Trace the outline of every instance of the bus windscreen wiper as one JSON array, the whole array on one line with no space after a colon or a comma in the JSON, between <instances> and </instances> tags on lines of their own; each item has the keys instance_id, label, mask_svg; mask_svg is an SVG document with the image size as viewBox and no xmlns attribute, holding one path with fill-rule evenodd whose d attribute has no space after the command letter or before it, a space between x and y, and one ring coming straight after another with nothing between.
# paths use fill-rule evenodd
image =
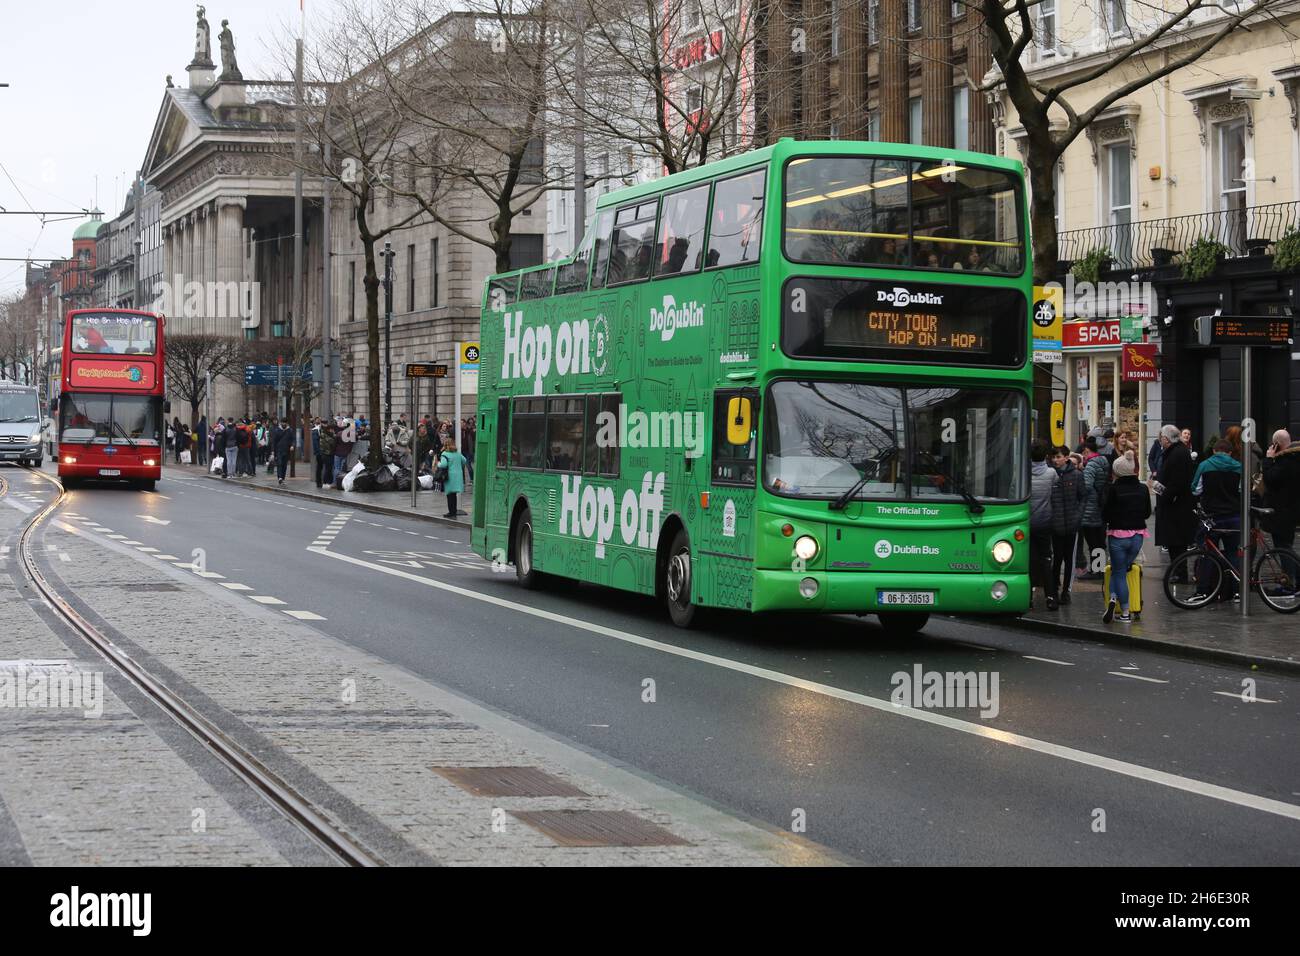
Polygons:
<instances>
[{"instance_id":1,"label":"bus windscreen wiper","mask_svg":"<svg viewBox=\"0 0 1300 956\"><path fill-rule=\"evenodd\" d=\"M976 499L964 486L951 476L948 476L950 480L952 490L962 497L968 509L971 514L982 514L985 510L985 506Z\"/></svg>"},{"instance_id":2,"label":"bus windscreen wiper","mask_svg":"<svg viewBox=\"0 0 1300 956\"><path fill-rule=\"evenodd\" d=\"M829 504L829 510L843 510L860 489L865 486L870 478L870 471L863 474L857 482Z\"/></svg>"},{"instance_id":3,"label":"bus windscreen wiper","mask_svg":"<svg viewBox=\"0 0 1300 956\"><path fill-rule=\"evenodd\" d=\"M137 447L135 442L131 438L124 428L115 419L112 422L113 427L118 430L132 448Z\"/></svg>"}]
</instances>

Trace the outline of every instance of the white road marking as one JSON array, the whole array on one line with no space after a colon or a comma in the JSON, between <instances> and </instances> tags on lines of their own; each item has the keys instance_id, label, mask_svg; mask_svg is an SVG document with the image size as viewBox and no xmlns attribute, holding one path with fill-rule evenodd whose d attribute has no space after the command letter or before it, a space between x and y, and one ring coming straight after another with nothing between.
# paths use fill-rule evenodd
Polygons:
<instances>
[{"instance_id":1,"label":"white road marking","mask_svg":"<svg viewBox=\"0 0 1300 956\"><path fill-rule=\"evenodd\" d=\"M158 551L158 548L148 547L137 547L137 550L147 553L154 553Z\"/></svg>"},{"instance_id":2,"label":"white road marking","mask_svg":"<svg viewBox=\"0 0 1300 956\"><path fill-rule=\"evenodd\" d=\"M1038 661L1065 666L1074 666L1074 662L1068 662L1030 655L1022 655L1025 659Z\"/></svg>"},{"instance_id":3,"label":"white road marking","mask_svg":"<svg viewBox=\"0 0 1300 956\"><path fill-rule=\"evenodd\" d=\"M1170 681L1148 677L1142 675L1130 673L1123 671L1112 671L1108 673L1114 676L1119 676L1149 682L1163 684L1169 683Z\"/></svg>"},{"instance_id":4,"label":"white road marking","mask_svg":"<svg viewBox=\"0 0 1300 956\"><path fill-rule=\"evenodd\" d=\"M136 515L137 518L149 523L159 525L169 525L171 521L157 518L151 515Z\"/></svg>"},{"instance_id":5,"label":"white road marking","mask_svg":"<svg viewBox=\"0 0 1300 956\"><path fill-rule=\"evenodd\" d=\"M311 552L357 566L364 567L467 598L616 639L626 643L692 660L886 713L961 732L985 740L1008 745L1215 800L1300 821L1300 805L1290 803L1194 779L930 711L895 706L890 701L788 675L781 672L646 638L629 632L529 606L420 575L322 549L307 548Z\"/></svg>"},{"instance_id":6,"label":"white road marking","mask_svg":"<svg viewBox=\"0 0 1300 956\"><path fill-rule=\"evenodd\" d=\"M111 539L125 541L127 536L125 535L115 533L106 536Z\"/></svg>"},{"instance_id":7,"label":"white road marking","mask_svg":"<svg viewBox=\"0 0 1300 956\"><path fill-rule=\"evenodd\" d=\"M222 582L221 586L233 591L252 591L251 587L241 583L227 582Z\"/></svg>"},{"instance_id":8,"label":"white road marking","mask_svg":"<svg viewBox=\"0 0 1300 956\"><path fill-rule=\"evenodd\" d=\"M60 560L64 562L71 562L72 560L71 556L66 552L60 552L59 555Z\"/></svg>"},{"instance_id":9,"label":"white road marking","mask_svg":"<svg viewBox=\"0 0 1300 956\"><path fill-rule=\"evenodd\" d=\"M279 599L271 596L250 596L250 599L258 603L266 605L282 605L287 603Z\"/></svg>"},{"instance_id":10,"label":"white road marking","mask_svg":"<svg viewBox=\"0 0 1300 956\"><path fill-rule=\"evenodd\" d=\"M1261 698L1248 699L1243 696L1243 692L1214 691L1213 693L1217 695L1229 697L1245 703L1279 703L1276 700Z\"/></svg>"},{"instance_id":11,"label":"white road marking","mask_svg":"<svg viewBox=\"0 0 1300 956\"><path fill-rule=\"evenodd\" d=\"M153 556L161 560L173 562L180 562L181 566L192 567L192 562L181 562L179 556L167 554L157 553L153 555Z\"/></svg>"},{"instance_id":12,"label":"white road marking","mask_svg":"<svg viewBox=\"0 0 1300 956\"><path fill-rule=\"evenodd\" d=\"M138 545L142 544L142 542L134 540L123 540L122 543L126 545Z\"/></svg>"},{"instance_id":13,"label":"white road marking","mask_svg":"<svg viewBox=\"0 0 1300 956\"><path fill-rule=\"evenodd\" d=\"M285 610L284 613L299 620L310 621L322 621L327 619L313 612L305 611Z\"/></svg>"}]
</instances>

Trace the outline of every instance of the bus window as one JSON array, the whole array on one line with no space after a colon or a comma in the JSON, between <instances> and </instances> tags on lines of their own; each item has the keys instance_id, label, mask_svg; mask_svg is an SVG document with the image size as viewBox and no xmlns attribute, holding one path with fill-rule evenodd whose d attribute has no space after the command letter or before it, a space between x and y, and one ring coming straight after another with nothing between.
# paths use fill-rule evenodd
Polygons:
<instances>
[{"instance_id":1,"label":"bus window","mask_svg":"<svg viewBox=\"0 0 1300 956\"><path fill-rule=\"evenodd\" d=\"M558 267L555 286L555 294L560 295L585 290L587 282L593 244L596 234L595 230L589 230L586 234L570 261L562 264Z\"/></svg>"},{"instance_id":2,"label":"bus window","mask_svg":"<svg viewBox=\"0 0 1300 956\"><path fill-rule=\"evenodd\" d=\"M608 209L599 214L593 232L595 239L593 250L594 268L591 276L590 289L604 288L610 248L610 235L613 223L613 215Z\"/></svg>"},{"instance_id":3,"label":"bus window","mask_svg":"<svg viewBox=\"0 0 1300 956\"><path fill-rule=\"evenodd\" d=\"M1018 274L1023 271L1015 182L1004 173L986 169L927 163L918 165L913 184L912 210L915 251L913 265L919 267Z\"/></svg>"},{"instance_id":4,"label":"bus window","mask_svg":"<svg viewBox=\"0 0 1300 956\"><path fill-rule=\"evenodd\" d=\"M620 210L611 242L611 251L607 284L611 286L622 283L648 278L654 253L655 221L655 203L644 203L634 210L630 207Z\"/></svg>"},{"instance_id":5,"label":"bus window","mask_svg":"<svg viewBox=\"0 0 1300 956\"><path fill-rule=\"evenodd\" d=\"M151 355L155 354L157 324L156 319L150 316L116 313L100 314L78 314L73 316L71 335L72 351L82 353Z\"/></svg>"},{"instance_id":6,"label":"bus window","mask_svg":"<svg viewBox=\"0 0 1300 956\"><path fill-rule=\"evenodd\" d=\"M490 310L500 312L517 301L519 278L518 274L494 279L489 282L488 297L488 302Z\"/></svg>"},{"instance_id":7,"label":"bus window","mask_svg":"<svg viewBox=\"0 0 1300 956\"><path fill-rule=\"evenodd\" d=\"M509 398L499 398L498 403L496 429L496 466L503 468L509 466Z\"/></svg>"},{"instance_id":8,"label":"bus window","mask_svg":"<svg viewBox=\"0 0 1300 956\"><path fill-rule=\"evenodd\" d=\"M108 395L94 395L75 393L64 393L60 402L61 422L59 440L63 442L90 442L96 439L107 439L115 433L112 423L112 397Z\"/></svg>"},{"instance_id":9,"label":"bus window","mask_svg":"<svg viewBox=\"0 0 1300 956\"><path fill-rule=\"evenodd\" d=\"M756 393L752 390L726 390L715 393L713 429L712 468L713 483L752 486L755 482L755 429L753 412L756 408ZM743 441L733 442L736 437L734 420L738 411L743 417L748 419ZM743 416L747 403L748 415Z\"/></svg>"},{"instance_id":10,"label":"bus window","mask_svg":"<svg viewBox=\"0 0 1300 956\"><path fill-rule=\"evenodd\" d=\"M616 477L620 476L620 448L616 432L615 440L605 443L598 450L598 471L601 476ZM621 393L606 393L600 396L601 411L604 415L604 421L613 421L617 427L622 399Z\"/></svg>"},{"instance_id":11,"label":"bus window","mask_svg":"<svg viewBox=\"0 0 1300 956\"><path fill-rule=\"evenodd\" d=\"M701 186L665 197L661 213L654 272L655 276L692 273L699 271L702 265L704 232L707 218L709 184Z\"/></svg>"},{"instance_id":12,"label":"bus window","mask_svg":"<svg viewBox=\"0 0 1300 956\"><path fill-rule=\"evenodd\" d=\"M599 459L599 452L598 439L600 432L600 422L598 418L601 408L601 395L587 395L586 400L585 416L586 418L585 433L584 475L594 475L598 473Z\"/></svg>"},{"instance_id":13,"label":"bus window","mask_svg":"<svg viewBox=\"0 0 1300 956\"><path fill-rule=\"evenodd\" d=\"M573 472L581 472L583 463L584 401L583 397L548 398L547 419L547 470Z\"/></svg>"},{"instance_id":14,"label":"bus window","mask_svg":"<svg viewBox=\"0 0 1300 956\"><path fill-rule=\"evenodd\" d=\"M557 270L553 267L523 274L521 300L531 300L549 297L552 293L553 281Z\"/></svg>"},{"instance_id":15,"label":"bus window","mask_svg":"<svg viewBox=\"0 0 1300 956\"><path fill-rule=\"evenodd\" d=\"M541 470L544 466L545 430L545 398L515 398L511 426L511 467Z\"/></svg>"},{"instance_id":16,"label":"bus window","mask_svg":"<svg viewBox=\"0 0 1300 956\"><path fill-rule=\"evenodd\" d=\"M704 264L706 268L756 263L760 256L766 170L758 169L745 174L718 181L715 188L708 254Z\"/></svg>"}]
</instances>

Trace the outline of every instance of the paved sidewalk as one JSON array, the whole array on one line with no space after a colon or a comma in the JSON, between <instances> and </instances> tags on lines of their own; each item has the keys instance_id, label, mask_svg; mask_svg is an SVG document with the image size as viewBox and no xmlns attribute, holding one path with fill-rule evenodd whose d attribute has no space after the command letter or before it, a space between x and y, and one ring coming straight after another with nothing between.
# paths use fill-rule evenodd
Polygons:
<instances>
[{"instance_id":1,"label":"paved sidewalk","mask_svg":"<svg viewBox=\"0 0 1300 956\"><path fill-rule=\"evenodd\" d=\"M1136 645L1148 649L1288 670L1300 670L1300 614L1290 615L1273 612L1255 592L1251 595L1249 617L1242 617L1240 603L1224 602L1190 612L1172 606L1163 592L1163 578L1169 558L1148 540L1143 549L1143 594L1141 619L1131 624L1103 624L1100 617L1106 608L1101 579L1075 581L1071 603L1052 613L1044 609L1041 591L1035 594L1035 608L1024 616L1022 625L1041 630L1042 625L1052 625L1068 635Z\"/></svg>"},{"instance_id":2,"label":"paved sidewalk","mask_svg":"<svg viewBox=\"0 0 1300 956\"><path fill-rule=\"evenodd\" d=\"M163 468L163 481L172 474L188 477L204 477L229 484L320 501L375 513L401 517L414 517L454 527L469 527L474 490L473 482L467 483L465 492L458 496L459 517L446 518L447 500L444 494L434 491L419 491L417 507L412 508L410 492L373 492L363 493L338 491L332 486L317 488L314 483L314 464L297 462L297 477L286 477L284 486L279 486L274 474L268 475L263 467L254 478L223 479L209 473L205 467L168 464Z\"/></svg>"}]
</instances>

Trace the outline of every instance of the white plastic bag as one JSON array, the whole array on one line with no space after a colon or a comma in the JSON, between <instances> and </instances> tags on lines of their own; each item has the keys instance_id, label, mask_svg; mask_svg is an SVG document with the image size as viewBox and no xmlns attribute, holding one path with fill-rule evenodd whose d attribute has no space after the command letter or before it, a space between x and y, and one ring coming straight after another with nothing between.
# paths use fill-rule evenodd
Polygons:
<instances>
[{"instance_id":1,"label":"white plastic bag","mask_svg":"<svg viewBox=\"0 0 1300 956\"><path fill-rule=\"evenodd\" d=\"M424 490L432 490L433 486L433 478L431 474L418 475L419 487Z\"/></svg>"},{"instance_id":2,"label":"white plastic bag","mask_svg":"<svg viewBox=\"0 0 1300 956\"><path fill-rule=\"evenodd\" d=\"M358 462L345 476L342 481L342 490L350 492L353 488L355 477L365 470L365 466L362 462Z\"/></svg>"},{"instance_id":3,"label":"white plastic bag","mask_svg":"<svg viewBox=\"0 0 1300 956\"><path fill-rule=\"evenodd\" d=\"M210 473L217 474L223 471L225 456L213 458L210 465Z\"/></svg>"},{"instance_id":4,"label":"white plastic bag","mask_svg":"<svg viewBox=\"0 0 1300 956\"><path fill-rule=\"evenodd\" d=\"M180 457L181 463L187 465L191 463L191 452L187 449L181 450Z\"/></svg>"},{"instance_id":5,"label":"white plastic bag","mask_svg":"<svg viewBox=\"0 0 1300 956\"><path fill-rule=\"evenodd\" d=\"M400 469L398 465L392 463L388 463L387 467L392 475L396 476Z\"/></svg>"}]
</instances>

